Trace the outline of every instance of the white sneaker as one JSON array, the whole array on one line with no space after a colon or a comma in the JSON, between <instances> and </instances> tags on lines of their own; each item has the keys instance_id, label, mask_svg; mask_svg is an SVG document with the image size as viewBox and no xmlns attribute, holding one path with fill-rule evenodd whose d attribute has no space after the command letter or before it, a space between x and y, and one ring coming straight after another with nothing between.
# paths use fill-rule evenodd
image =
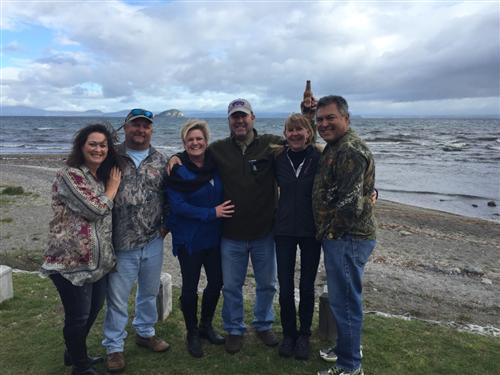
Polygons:
<instances>
[{"instance_id":1,"label":"white sneaker","mask_svg":"<svg viewBox=\"0 0 500 375\"><path fill-rule=\"evenodd\" d=\"M320 358L327 362L336 362L337 360L337 356L335 352L335 348L334 346L323 349L322 348L319 352ZM360 347L360 357L363 358L362 345Z\"/></svg>"}]
</instances>

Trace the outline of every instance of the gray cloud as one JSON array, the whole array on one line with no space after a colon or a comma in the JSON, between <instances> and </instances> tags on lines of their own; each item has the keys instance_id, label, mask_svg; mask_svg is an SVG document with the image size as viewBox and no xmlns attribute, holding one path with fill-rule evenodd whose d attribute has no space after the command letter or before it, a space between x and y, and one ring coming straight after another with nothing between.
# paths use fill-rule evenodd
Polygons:
<instances>
[{"instance_id":1,"label":"gray cloud","mask_svg":"<svg viewBox=\"0 0 500 375\"><path fill-rule=\"evenodd\" d=\"M387 103L388 111L392 103L462 100L469 98L485 98L495 112L492 98L499 97L500 31L498 6L486 3L381 3L269 3L189 3L177 2L141 8L116 1L103 3L32 3L15 6L11 2L6 8L6 24L12 31L20 22L41 25L55 32L57 40L72 40L79 48L78 52L68 52L62 43L59 51L47 50L45 54L17 66L17 79L6 79L4 92L8 99L43 107L52 105L47 96L61 95L60 103L71 103L73 96L85 96L79 85L89 81L101 87L101 96L88 95L86 99L79 97L77 105L110 110L120 109L130 101L141 101L156 104L170 103L191 108L223 109L232 96L250 95L262 110L295 110L306 79L312 79L315 94L339 93L369 108L375 102Z\"/></svg>"}]
</instances>

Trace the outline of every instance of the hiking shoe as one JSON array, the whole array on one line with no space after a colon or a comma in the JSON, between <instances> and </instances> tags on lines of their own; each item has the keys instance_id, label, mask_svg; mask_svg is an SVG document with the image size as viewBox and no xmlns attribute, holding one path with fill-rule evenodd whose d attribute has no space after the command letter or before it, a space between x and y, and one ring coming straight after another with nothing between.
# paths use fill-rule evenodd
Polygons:
<instances>
[{"instance_id":1,"label":"hiking shoe","mask_svg":"<svg viewBox=\"0 0 500 375\"><path fill-rule=\"evenodd\" d=\"M106 359L105 366L107 371L111 373L119 372L124 370L125 368L125 361L123 352L114 352L109 354L108 354Z\"/></svg>"},{"instance_id":2,"label":"hiking shoe","mask_svg":"<svg viewBox=\"0 0 500 375\"><path fill-rule=\"evenodd\" d=\"M256 331L256 334L261 341L266 345L272 347L276 346L279 344L279 340L272 330L270 328L269 330L261 331Z\"/></svg>"},{"instance_id":3,"label":"hiking shoe","mask_svg":"<svg viewBox=\"0 0 500 375\"><path fill-rule=\"evenodd\" d=\"M143 337L137 334L136 337L136 344L139 346L145 347L150 349L155 352L163 352L169 349L170 345L165 341L155 336L149 337Z\"/></svg>"},{"instance_id":4,"label":"hiking shoe","mask_svg":"<svg viewBox=\"0 0 500 375\"><path fill-rule=\"evenodd\" d=\"M309 360L310 350L309 336L304 335L300 335L297 340L295 346L295 358L299 360Z\"/></svg>"},{"instance_id":5,"label":"hiking shoe","mask_svg":"<svg viewBox=\"0 0 500 375\"><path fill-rule=\"evenodd\" d=\"M320 357L325 361L328 362L336 362L337 360L337 356L335 352L335 348L334 346L323 349L322 348L319 352ZM360 357L363 358L362 345L360 347Z\"/></svg>"},{"instance_id":6,"label":"hiking shoe","mask_svg":"<svg viewBox=\"0 0 500 375\"><path fill-rule=\"evenodd\" d=\"M361 366L357 369L353 370L348 370L336 367L333 367L328 370L322 371L317 372L317 375L364 375L364 372Z\"/></svg>"},{"instance_id":7,"label":"hiking shoe","mask_svg":"<svg viewBox=\"0 0 500 375\"><path fill-rule=\"evenodd\" d=\"M243 345L243 336L241 335L232 335L230 334L226 336L225 345L225 351L231 354L234 354L240 351Z\"/></svg>"},{"instance_id":8,"label":"hiking shoe","mask_svg":"<svg viewBox=\"0 0 500 375\"><path fill-rule=\"evenodd\" d=\"M294 352L295 342L294 338L290 336L284 336L278 351L279 355L287 358L292 356Z\"/></svg>"}]
</instances>

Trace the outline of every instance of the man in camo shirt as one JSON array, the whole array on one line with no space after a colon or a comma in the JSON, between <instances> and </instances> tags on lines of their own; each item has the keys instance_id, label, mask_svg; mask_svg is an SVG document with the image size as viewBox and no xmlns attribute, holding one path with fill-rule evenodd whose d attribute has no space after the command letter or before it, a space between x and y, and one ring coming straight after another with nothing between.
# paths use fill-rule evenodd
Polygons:
<instances>
[{"instance_id":1,"label":"man in camo shirt","mask_svg":"<svg viewBox=\"0 0 500 375\"><path fill-rule=\"evenodd\" d=\"M124 341L127 336L125 329L128 321L128 299L133 285L138 282L135 302L135 314L132 324L136 332L135 341L137 345L145 347L155 352L164 352L170 347L166 342L155 335L155 324L157 320L156 297L159 290L161 272L163 261L163 239L167 231L161 224L167 209L163 189L166 159L161 153L151 146L151 139L153 131L153 113L142 109L132 109L124 122L125 142L116 148L122 158L123 164L122 180L114 202L113 215L113 243L117 258L116 271L109 274L106 317L104 323L104 339L102 343L107 352L106 367L109 372L117 372L125 369Z\"/></svg>"},{"instance_id":2,"label":"man in camo shirt","mask_svg":"<svg viewBox=\"0 0 500 375\"><path fill-rule=\"evenodd\" d=\"M367 146L351 128L347 101L339 96L328 96L320 99L317 104L316 121L319 134L327 143L322 155L313 187L313 209L317 231L317 240L322 240L330 306L336 321L337 335L335 352L337 356L336 366L329 370L319 372L320 375L357 375L364 374L361 365L360 346L363 314L362 307L362 278L365 265L375 246L376 224L370 196L374 190L375 168L373 156Z\"/></svg>"}]
</instances>

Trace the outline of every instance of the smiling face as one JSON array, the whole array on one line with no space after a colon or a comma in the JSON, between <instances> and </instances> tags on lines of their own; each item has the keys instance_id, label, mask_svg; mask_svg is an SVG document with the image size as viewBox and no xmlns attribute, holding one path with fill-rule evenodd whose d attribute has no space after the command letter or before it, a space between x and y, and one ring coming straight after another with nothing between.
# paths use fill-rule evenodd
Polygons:
<instances>
[{"instance_id":1,"label":"smiling face","mask_svg":"<svg viewBox=\"0 0 500 375\"><path fill-rule=\"evenodd\" d=\"M207 147L207 141L203 133L200 129L194 129L189 131L185 137L184 142L183 140L185 150L191 160L199 160L203 158Z\"/></svg>"},{"instance_id":2,"label":"smiling face","mask_svg":"<svg viewBox=\"0 0 500 375\"><path fill-rule=\"evenodd\" d=\"M229 125L231 133L238 141L244 141L247 137L249 133L253 131L253 125L255 117L253 114L248 114L244 112L235 112L228 117Z\"/></svg>"},{"instance_id":3,"label":"smiling face","mask_svg":"<svg viewBox=\"0 0 500 375\"><path fill-rule=\"evenodd\" d=\"M347 131L349 127L349 116L341 114L335 103L334 103L318 108L316 114L316 122L319 135L328 143L334 142L342 137Z\"/></svg>"},{"instance_id":4,"label":"smiling face","mask_svg":"<svg viewBox=\"0 0 500 375\"><path fill-rule=\"evenodd\" d=\"M287 143L291 150L296 152L304 150L307 146L311 137L311 134L309 130L299 124L291 124L286 126L284 133Z\"/></svg>"},{"instance_id":5,"label":"smiling face","mask_svg":"<svg viewBox=\"0 0 500 375\"><path fill-rule=\"evenodd\" d=\"M153 131L152 122L144 118L137 118L127 123L124 127L125 135L125 143L128 148L136 150L144 150L149 148Z\"/></svg>"},{"instance_id":6,"label":"smiling face","mask_svg":"<svg viewBox=\"0 0 500 375\"><path fill-rule=\"evenodd\" d=\"M104 134L97 132L93 132L88 135L87 139L82 147L82 152L84 160L84 164L91 170L97 170L98 168L106 158L108 154L108 142L107 138Z\"/></svg>"}]
</instances>

